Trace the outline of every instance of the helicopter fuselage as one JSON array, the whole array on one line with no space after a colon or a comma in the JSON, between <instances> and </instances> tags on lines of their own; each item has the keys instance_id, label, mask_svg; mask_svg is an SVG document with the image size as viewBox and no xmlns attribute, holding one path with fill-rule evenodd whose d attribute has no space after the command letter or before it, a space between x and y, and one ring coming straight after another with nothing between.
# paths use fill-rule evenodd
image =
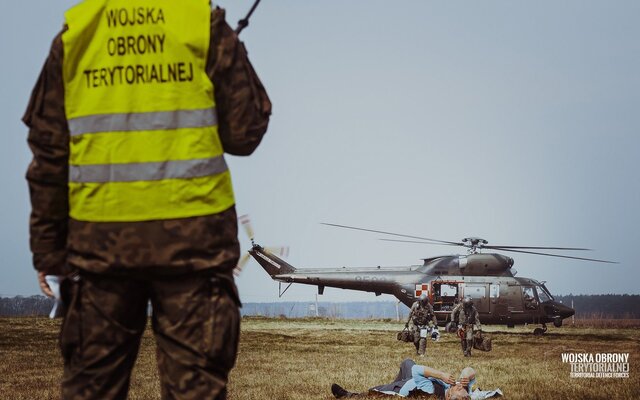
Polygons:
<instances>
[{"instance_id":1,"label":"helicopter fuselage","mask_svg":"<svg viewBox=\"0 0 640 400\"><path fill-rule=\"evenodd\" d=\"M321 295L326 287L331 287L393 295L401 302L410 307L422 293L427 293L440 325L449 321L454 304L466 295L472 298L484 324L498 324L510 326L529 323L542 324L553 322L555 326L561 326L562 320L574 314L574 310L554 300L544 284L533 279L516 277L512 271L513 259L499 254L472 254L464 256L448 256L425 259L423 266L356 268L351 267L333 268L295 268L255 244L250 253L274 280L285 283L297 283L317 286Z\"/></svg>"}]
</instances>

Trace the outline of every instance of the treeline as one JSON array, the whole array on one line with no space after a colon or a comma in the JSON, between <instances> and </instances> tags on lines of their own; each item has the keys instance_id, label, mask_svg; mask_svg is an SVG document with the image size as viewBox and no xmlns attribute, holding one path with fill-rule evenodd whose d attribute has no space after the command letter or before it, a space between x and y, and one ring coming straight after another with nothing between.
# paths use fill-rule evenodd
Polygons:
<instances>
[{"instance_id":1,"label":"treeline","mask_svg":"<svg viewBox=\"0 0 640 400\"><path fill-rule=\"evenodd\" d=\"M19 316L43 316L48 315L52 308L54 303L54 300L41 295L36 295L27 297L19 296L8 298L4 298L0 297L0 316L10 317Z\"/></svg>"},{"instance_id":2,"label":"treeline","mask_svg":"<svg viewBox=\"0 0 640 400\"><path fill-rule=\"evenodd\" d=\"M373 319L384 318L395 319L398 312L401 318L408 318L408 308L401 304L396 308L396 302L354 302L340 303L320 302L316 313L316 302L284 302L262 303L244 303L240 315L274 317L297 318L317 316L331 318L362 319ZM8 298L0 298L0 317L35 316L47 316L53 307L54 300L40 295L26 297L20 296Z\"/></svg>"},{"instance_id":3,"label":"treeline","mask_svg":"<svg viewBox=\"0 0 640 400\"><path fill-rule=\"evenodd\" d=\"M244 303L241 311L241 315L252 316L278 317L293 318L312 317L317 316L330 318L353 319L395 319L399 316L403 320L407 318L409 309L402 304L396 306L396 302L381 301L379 302L345 302L341 303L319 302L317 313L315 307L315 302L290 302L256 303Z\"/></svg>"},{"instance_id":4,"label":"treeline","mask_svg":"<svg viewBox=\"0 0 640 400\"><path fill-rule=\"evenodd\" d=\"M640 319L640 295L614 295L610 294L600 295L570 295L554 296L556 301L561 301L564 305L571 306L573 300L573 307L576 311L575 318L633 319Z\"/></svg>"},{"instance_id":5,"label":"treeline","mask_svg":"<svg viewBox=\"0 0 640 400\"><path fill-rule=\"evenodd\" d=\"M388 301L380 302L346 302L340 303L318 302L317 312L315 302L282 302L260 303L244 303L240 314L250 316L297 318L315 316L334 318L357 319L395 319L398 315L402 321L408 317L408 308L403 305ZM576 318L585 319L640 319L640 295L573 295L555 296L555 300L572 307L576 310ZM53 300L40 295L26 297L19 296L8 298L0 298L0 316L8 317L21 316L44 316L48 315L53 306Z\"/></svg>"},{"instance_id":6,"label":"treeline","mask_svg":"<svg viewBox=\"0 0 640 400\"><path fill-rule=\"evenodd\" d=\"M579 319L640 319L640 295L571 295L555 296L555 300L568 306L572 306L576 311L575 317ZM395 319L398 314L402 321L408 317L408 308L402 304L396 309L396 302L362 302L328 303L320 302L318 306L318 316L333 318L360 319L382 319L386 318ZM242 315L256 316L298 318L302 317L315 316L315 302L275 302L273 303L245 303L241 311Z\"/></svg>"}]
</instances>

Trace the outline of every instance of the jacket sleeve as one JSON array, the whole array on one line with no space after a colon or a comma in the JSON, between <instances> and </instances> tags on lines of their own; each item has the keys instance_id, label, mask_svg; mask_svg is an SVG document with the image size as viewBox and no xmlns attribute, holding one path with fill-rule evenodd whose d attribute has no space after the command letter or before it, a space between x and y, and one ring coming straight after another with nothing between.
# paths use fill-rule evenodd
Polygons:
<instances>
[{"instance_id":1,"label":"jacket sleeve","mask_svg":"<svg viewBox=\"0 0 640 400\"><path fill-rule=\"evenodd\" d=\"M437 318L434 311L433 307L430 303L429 306L429 312L431 316L431 319L435 327L436 325L437 327Z\"/></svg>"},{"instance_id":2,"label":"jacket sleeve","mask_svg":"<svg viewBox=\"0 0 640 400\"><path fill-rule=\"evenodd\" d=\"M219 134L225 152L234 155L249 155L256 149L266 131L271 113L271 102L262 84L248 58L247 52L243 44L225 20L225 10L215 8L212 12L211 21L211 38L207 66L207 72L214 85Z\"/></svg>"},{"instance_id":3,"label":"jacket sleeve","mask_svg":"<svg viewBox=\"0 0 640 400\"><path fill-rule=\"evenodd\" d=\"M459 316L459 305L455 305L453 309L451 315L451 321L457 324L458 324Z\"/></svg>"},{"instance_id":4,"label":"jacket sleeve","mask_svg":"<svg viewBox=\"0 0 640 400\"><path fill-rule=\"evenodd\" d=\"M64 89L62 81L62 42L60 33L54 40L49 54L32 93L23 121L29 127L28 144L33 154L33 158L28 168L26 176L28 182L32 208L29 222L30 226L30 247L33 254L34 267L49 274L63 274L66 260L66 245L68 218L68 170L69 136L64 107Z\"/></svg>"},{"instance_id":5,"label":"jacket sleeve","mask_svg":"<svg viewBox=\"0 0 640 400\"><path fill-rule=\"evenodd\" d=\"M479 317L479 311L478 313L476 309L474 319L474 324L476 325L476 329L478 330L481 330L481 323Z\"/></svg>"}]
</instances>

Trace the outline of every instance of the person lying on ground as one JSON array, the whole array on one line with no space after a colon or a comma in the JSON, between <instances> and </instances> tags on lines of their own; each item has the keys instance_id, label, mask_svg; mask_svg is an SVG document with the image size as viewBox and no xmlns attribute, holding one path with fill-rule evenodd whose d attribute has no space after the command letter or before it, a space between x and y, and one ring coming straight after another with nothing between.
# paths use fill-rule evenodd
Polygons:
<instances>
[{"instance_id":1,"label":"person lying on ground","mask_svg":"<svg viewBox=\"0 0 640 400\"><path fill-rule=\"evenodd\" d=\"M337 398L342 398L358 396L366 396L372 394L377 394L398 395L404 397L416 394L431 395L435 398L449 400L455 400L470 399L470 394L476 382L475 377L476 374L473 368L467 367L462 370L457 381L451 374L427 366L417 365L412 359L405 359L400 365L400 370L394 381L388 384L376 386L363 393L356 393L350 392L338 385L334 383L331 388L332 394Z\"/></svg>"}]
</instances>

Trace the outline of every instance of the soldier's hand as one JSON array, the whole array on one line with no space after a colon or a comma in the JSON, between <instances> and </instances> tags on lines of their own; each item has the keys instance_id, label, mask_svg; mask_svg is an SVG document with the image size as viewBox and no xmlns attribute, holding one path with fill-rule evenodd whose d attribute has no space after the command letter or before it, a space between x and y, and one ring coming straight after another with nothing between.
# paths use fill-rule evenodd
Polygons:
<instances>
[{"instance_id":1,"label":"soldier's hand","mask_svg":"<svg viewBox=\"0 0 640 400\"><path fill-rule=\"evenodd\" d=\"M463 386L467 387L470 381L469 378L462 378L461 377L460 382Z\"/></svg>"},{"instance_id":2,"label":"soldier's hand","mask_svg":"<svg viewBox=\"0 0 640 400\"><path fill-rule=\"evenodd\" d=\"M46 274L46 273L42 271L38 272L38 282L41 290L46 296L51 298L55 297L53 292L50 287L45 278Z\"/></svg>"},{"instance_id":3,"label":"soldier's hand","mask_svg":"<svg viewBox=\"0 0 640 400\"><path fill-rule=\"evenodd\" d=\"M454 385L455 384L455 380L452 375L446 373L445 372L441 378L442 381L450 385Z\"/></svg>"}]
</instances>

